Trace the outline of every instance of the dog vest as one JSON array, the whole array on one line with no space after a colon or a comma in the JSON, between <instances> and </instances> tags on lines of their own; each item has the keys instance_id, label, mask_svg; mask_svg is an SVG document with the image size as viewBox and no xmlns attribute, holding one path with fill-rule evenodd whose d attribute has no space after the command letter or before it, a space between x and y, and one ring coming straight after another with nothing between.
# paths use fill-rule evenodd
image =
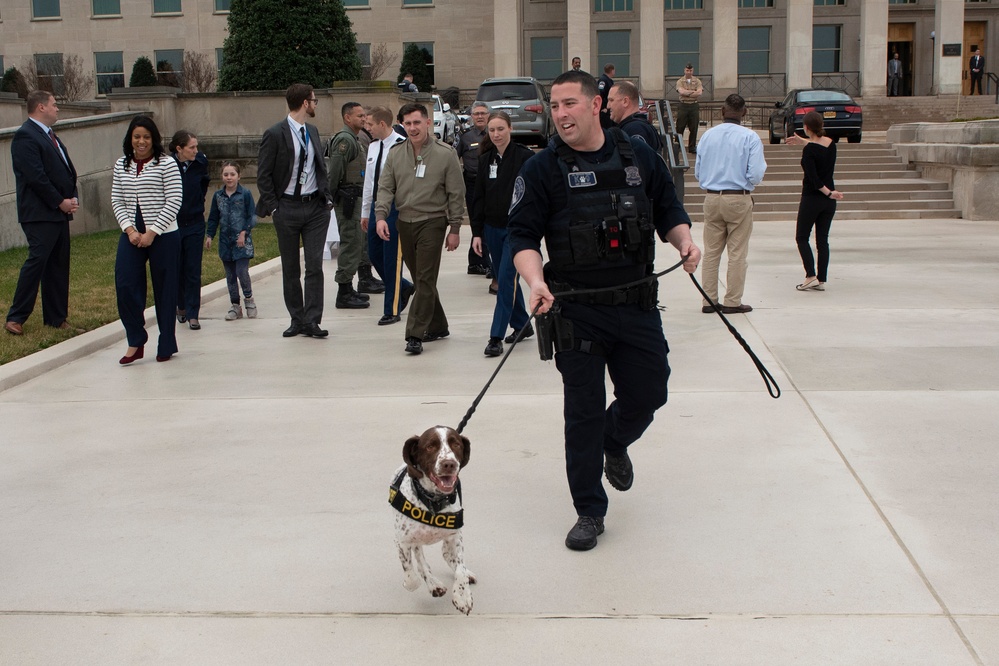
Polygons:
<instances>
[{"instance_id":1,"label":"dog vest","mask_svg":"<svg viewBox=\"0 0 999 666\"><path fill-rule=\"evenodd\" d=\"M392 507L404 515L415 521L426 525L443 529L457 530L463 526L463 509L453 512L443 512L426 509L415 505L406 498L401 491L401 484L408 470L402 469L390 486L388 501ZM438 501L441 506L447 505L461 500L460 480L458 480L454 492ZM435 504L429 497L421 498L429 507ZM419 495L421 490L419 484L414 481L414 489Z\"/></svg>"}]
</instances>

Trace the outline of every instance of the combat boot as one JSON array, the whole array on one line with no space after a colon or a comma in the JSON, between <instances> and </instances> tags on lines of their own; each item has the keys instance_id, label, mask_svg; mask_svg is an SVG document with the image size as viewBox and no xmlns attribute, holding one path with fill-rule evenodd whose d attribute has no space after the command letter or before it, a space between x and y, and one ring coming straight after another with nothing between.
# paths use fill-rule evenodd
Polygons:
<instances>
[{"instance_id":1,"label":"combat boot","mask_svg":"<svg viewBox=\"0 0 999 666\"><path fill-rule=\"evenodd\" d=\"M362 265L358 267L358 286L357 291L363 294L380 294L385 292L385 286L383 281L373 276L370 265Z\"/></svg>"}]
</instances>

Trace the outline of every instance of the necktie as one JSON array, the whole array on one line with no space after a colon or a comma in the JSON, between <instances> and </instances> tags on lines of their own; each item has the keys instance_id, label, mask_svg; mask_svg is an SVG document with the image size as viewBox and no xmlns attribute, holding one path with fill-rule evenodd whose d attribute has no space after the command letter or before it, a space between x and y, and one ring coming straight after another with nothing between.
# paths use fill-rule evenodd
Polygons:
<instances>
[{"instance_id":1,"label":"necktie","mask_svg":"<svg viewBox=\"0 0 999 666\"><path fill-rule=\"evenodd\" d=\"M384 141L379 141L379 150L374 173L372 196L372 203L374 204L377 198L378 185L380 176L384 146Z\"/></svg>"},{"instance_id":2,"label":"necktie","mask_svg":"<svg viewBox=\"0 0 999 666\"><path fill-rule=\"evenodd\" d=\"M49 137L53 144L56 148L61 154L61 149L55 135L54 131L50 129L48 132Z\"/></svg>"},{"instance_id":3,"label":"necktie","mask_svg":"<svg viewBox=\"0 0 999 666\"><path fill-rule=\"evenodd\" d=\"M294 191L294 195L296 198L301 196L302 184L304 169L307 157L308 143L305 132L305 128L301 126L300 131L302 142L299 159L297 176Z\"/></svg>"}]
</instances>

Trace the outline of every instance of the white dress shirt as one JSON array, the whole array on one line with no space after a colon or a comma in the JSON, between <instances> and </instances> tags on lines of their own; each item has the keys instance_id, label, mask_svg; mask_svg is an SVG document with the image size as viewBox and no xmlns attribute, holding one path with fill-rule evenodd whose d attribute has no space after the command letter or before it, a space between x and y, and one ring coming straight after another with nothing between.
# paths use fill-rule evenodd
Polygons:
<instances>
[{"instance_id":1,"label":"white dress shirt","mask_svg":"<svg viewBox=\"0 0 999 666\"><path fill-rule=\"evenodd\" d=\"M383 169L387 160L390 148L397 143L406 140L403 136L393 131L388 137L380 141L372 141L368 148L364 177L361 218L370 218L374 198L373 187L376 162L379 152L379 147L383 144L381 169Z\"/></svg>"},{"instance_id":2,"label":"white dress shirt","mask_svg":"<svg viewBox=\"0 0 999 666\"><path fill-rule=\"evenodd\" d=\"M314 193L318 188L315 171L315 157L317 153L306 126L297 122L289 114L288 119L293 137L294 156L292 176L284 193L290 196L294 195L295 186L299 176L298 167L302 145L300 128L305 128L305 133L308 144L312 149L308 150L304 170L306 177L300 191L303 196Z\"/></svg>"}]
</instances>

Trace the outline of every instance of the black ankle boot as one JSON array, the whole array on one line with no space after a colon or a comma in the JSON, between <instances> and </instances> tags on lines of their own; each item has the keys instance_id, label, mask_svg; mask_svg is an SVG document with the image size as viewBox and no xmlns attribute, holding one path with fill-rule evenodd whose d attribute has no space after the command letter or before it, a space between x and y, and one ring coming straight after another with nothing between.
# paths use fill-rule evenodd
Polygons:
<instances>
[{"instance_id":1,"label":"black ankle boot","mask_svg":"<svg viewBox=\"0 0 999 666\"><path fill-rule=\"evenodd\" d=\"M367 308L371 305L367 300L360 298L360 295L354 292L352 284L348 283L338 283L338 294L335 303L335 307L339 309L360 309Z\"/></svg>"},{"instance_id":2,"label":"black ankle boot","mask_svg":"<svg viewBox=\"0 0 999 666\"><path fill-rule=\"evenodd\" d=\"M384 283L372 275L371 269L371 265L362 265L358 267L358 291L362 293L375 294L384 293L385 289Z\"/></svg>"}]
</instances>

